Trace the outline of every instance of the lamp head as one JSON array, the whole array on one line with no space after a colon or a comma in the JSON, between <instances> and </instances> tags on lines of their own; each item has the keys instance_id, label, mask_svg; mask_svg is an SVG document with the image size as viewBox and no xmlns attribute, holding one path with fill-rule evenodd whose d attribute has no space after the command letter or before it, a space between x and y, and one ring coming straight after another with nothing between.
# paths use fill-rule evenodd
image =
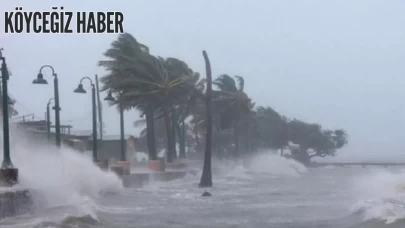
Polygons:
<instances>
[{"instance_id":1,"label":"lamp head","mask_svg":"<svg viewBox=\"0 0 405 228\"><path fill-rule=\"evenodd\" d=\"M107 97L103 100L110 101L115 101L115 99L112 95L111 89L110 92L109 90Z\"/></svg>"},{"instance_id":2,"label":"lamp head","mask_svg":"<svg viewBox=\"0 0 405 228\"><path fill-rule=\"evenodd\" d=\"M44 78L42 73L40 73L42 72L38 73L37 78L33 80L33 84L48 84L47 80L45 79Z\"/></svg>"},{"instance_id":3,"label":"lamp head","mask_svg":"<svg viewBox=\"0 0 405 228\"><path fill-rule=\"evenodd\" d=\"M83 87L83 84L80 83L76 89L73 91L76 93L86 93L86 91Z\"/></svg>"}]
</instances>

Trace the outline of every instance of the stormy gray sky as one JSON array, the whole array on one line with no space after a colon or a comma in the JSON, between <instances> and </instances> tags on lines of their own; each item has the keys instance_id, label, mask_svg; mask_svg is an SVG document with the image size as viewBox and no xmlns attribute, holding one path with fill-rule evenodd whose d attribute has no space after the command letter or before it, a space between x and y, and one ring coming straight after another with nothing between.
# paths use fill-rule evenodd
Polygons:
<instances>
[{"instance_id":1,"label":"stormy gray sky","mask_svg":"<svg viewBox=\"0 0 405 228\"><path fill-rule=\"evenodd\" d=\"M90 95L79 95L71 93L82 76L104 75L103 69L97 66L97 61L103 59L102 54L118 35L112 34L88 34L54 35L4 34L4 11L12 11L17 5L28 11L48 11L52 6L64 6L66 11L120 11L124 13L124 29L149 46L153 54L165 57L174 57L184 60L195 70L205 74L201 50L207 50L211 59L214 75L225 73L232 75L242 75L245 79L246 91L258 105L270 106L286 116L319 123L328 128L343 128L347 130L350 142L337 158L344 159L405 159L405 89L405 13L405 1L399 0L280 0L276 1L264 0L146 0L86 1L80 0L58 1L57 5L51 0L14 0L1 2L0 42L12 73L9 90L12 96L17 99L17 107L20 114L34 113L43 119L46 101L53 96L53 85L39 86L31 84L41 65L48 64L53 65L60 78L60 90L63 124L73 124L74 129L91 129ZM103 108L107 134L119 134L119 117L116 109L105 103ZM135 134L139 131L132 126L134 120L138 118L138 113L133 111L125 113L127 134ZM45 74L50 75L48 69Z\"/></svg>"}]
</instances>

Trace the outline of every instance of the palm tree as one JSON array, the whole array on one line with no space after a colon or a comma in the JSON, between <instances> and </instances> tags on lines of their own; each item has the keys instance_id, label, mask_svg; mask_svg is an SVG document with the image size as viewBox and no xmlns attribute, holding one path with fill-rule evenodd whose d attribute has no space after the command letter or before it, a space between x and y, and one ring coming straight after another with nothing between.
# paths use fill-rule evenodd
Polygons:
<instances>
[{"instance_id":1,"label":"palm tree","mask_svg":"<svg viewBox=\"0 0 405 228\"><path fill-rule=\"evenodd\" d=\"M206 80L204 79L199 80L200 74L192 72L190 73L191 78L185 86L185 93L182 100L178 100L178 105L176 109L176 112L178 115L177 132L179 137L180 149L179 158L186 158L185 150L186 144L185 142L186 138L186 125L185 121L187 117L194 115L193 110L196 106L201 105L200 102L203 101L204 96L203 93L204 87Z\"/></svg>"},{"instance_id":2,"label":"palm tree","mask_svg":"<svg viewBox=\"0 0 405 228\"><path fill-rule=\"evenodd\" d=\"M252 108L252 104L250 99L244 91L244 81L243 77L239 76L235 76L235 79L225 74L218 77L213 83L217 86L218 90L214 92L216 106L219 107L219 111L221 127L222 129L226 129L233 128L234 134L235 157L239 157L240 137L240 133L242 129L241 123L245 121L248 117ZM238 82L238 86L236 85L236 81Z\"/></svg>"},{"instance_id":3,"label":"palm tree","mask_svg":"<svg viewBox=\"0 0 405 228\"><path fill-rule=\"evenodd\" d=\"M138 42L132 35L126 33L120 35L116 41L112 42L111 46L104 54L109 60L100 61L98 65L105 67L109 73L100 79L103 84L102 90L111 90L112 92L121 94L120 99L123 104L125 109L130 109L135 108L141 111L142 115L146 115L147 123L147 131L149 159L154 161L157 157L155 144L154 121L154 113L158 107L157 102L159 98L155 93L151 92L152 84L154 78L159 72L157 68L156 60L150 55L148 47ZM127 81L131 83L131 87L126 85Z\"/></svg>"},{"instance_id":4,"label":"palm tree","mask_svg":"<svg viewBox=\"0 0 405 228\"><path fill-rule=\"evenodd\" d=\"M183 134L179 125L179 121L181 120L183 125L187 112L188 107L181 107L185 109L185 112L180 115L178 114L183 110L178 110L179 108L185 100L189 100L192 95L191 91L193 91L195 87L195 78L196 74L190 69L186 63L182 61L175 58L166 58L163 64L168 76L168 81L173 82L173 86L174 87L170 88L173 92L178 94L166 102L162 109L167 129L168 143L168 162L172 162L174 158L177 158L176 145L176 135L178 135L181 146L180 150L181 152L181 157L185 157L185 143L182 136Z\"/></svg>"},{"instance_id":5,"label":"palm tree","mask_svg":"<svg viewBox=\"0 0 405 228\"><path fill-rule=\"evenodd\" d=\"M203 54L206 66L207 83L206 98L206 114L207 118L206 129L206 142L204 160L203 171L200 182L199 187L212 187L213 185L212 178L211 161L212 139L212 79L210 62L206 51L203 51Z\"/></svg>"},{"instance_id":6,"label":"palm tree","mask_svg":"<svg viewBox=\"0 0 405 228\"><path fill-rule=\"evenodd\" d=\"M156 147L158 151L162 149L166 148L167 143L166 126L163 118L161 117L154 117L154 121L155 143ZM147 131L148 133L147 126L147 121L146 117L135 121L133 126L137 128L139 127L143 127L143 128L140 133L139 138L142 142L143 141L147 142Z\"/></svg>"},{"instance_id":7,"label":"palm tree","mask_svg":"<svg viewBox=\"0 0 405 228\"><path fill-rule=\"evenodd\" d=\"M111 48L104 54L112 60L106 61L101 61L100 64L108 69L110 74L102 79L106 89L111 89L113 92L120 91L123 102L127 103L129 108L136 108L146 115L148 136L151 131L151 135L148 139L149 150L155 150L154 145L154 140L153 126L156 115L162 115L165 121L166 125L168 149L167 158L167 162L172 162L175 148L175 139L173 133L174 128L172 114L172 109L176 102L182 98L187 84L191 78L184 74L184 68L188 69L187 65L183 62L174 58L166 58L156 57L149 54L149 50L145 45L141 44L131 35L127 33L119 36L118 40L113 42ZM156 157L156 152L150 154L152 159Z\"/></svg>"}]
</instances>

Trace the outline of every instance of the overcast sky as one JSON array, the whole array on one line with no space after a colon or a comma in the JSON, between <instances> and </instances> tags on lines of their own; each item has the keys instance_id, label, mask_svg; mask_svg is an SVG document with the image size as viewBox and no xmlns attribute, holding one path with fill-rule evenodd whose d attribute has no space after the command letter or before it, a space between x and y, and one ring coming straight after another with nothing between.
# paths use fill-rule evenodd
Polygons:
<instances>
[{"instance_id":1,"label":"overcast sky","mask_svg":"<svg viewBox=\"0 0 405 228\"><path fill-rule=\"evenodd\" d=\"M360 157L374 158L387 157L391 159L405 158L405 28L405 0L277 0L170 0L106 0L88 1L78 0L60 1L55 5L53 0L14 0L1 2L0 42L12 73L9 85L10 94L17 100L17 107L20 114L34 113L41 119L44 115L46 102L53 96L52 84L45 86L31 85L41 65L48 64L53 65L60 78L61 116L63 124L72 124L75 129L91 129L91 117L90 94L85 95L72 93L82 76L104 75L103 69L97 66L97 62L103 59L103 53L118 35L112 34L32 35L4 35L4 11L12 11L17 5L28 11L47 11L53 6L64 6L66 11L120 11L124 13L124 30L135 36L139 41L148 45L152 53L164 57L175 57L187 62L191 68L205 75L202 53L203 48L209 52L215 77L223 73L244 76L246 91L258 105L270 106L286 116L319 123L328 128L345 128L349 135L349 144L339 155L340 159ZM107 134L119 134L119 116L116 109L104 103L103 108ZM126 113L126 134L138 134L132 125L139 115L133 111ZM50 71L46 70L47 79L51 82Z\"/></svg>"}]
</instances>

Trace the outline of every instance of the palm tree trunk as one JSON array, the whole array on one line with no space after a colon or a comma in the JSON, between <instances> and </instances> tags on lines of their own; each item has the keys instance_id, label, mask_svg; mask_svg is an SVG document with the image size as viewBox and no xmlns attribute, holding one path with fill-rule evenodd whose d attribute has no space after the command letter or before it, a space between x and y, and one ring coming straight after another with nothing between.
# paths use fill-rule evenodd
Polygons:
<instances>
[{"instance_id":1,"label":"palm tree trunk","mask_svg":"<svg viewBox=\"0 0 405 228\"><path fill-rule=\"evenodd\" d=\"M200 151L201 146L200 141L198 134L198 130L197 127L194 127L194 132L196 143L197 149L197 153L201 152Z\"/></svg>"},{"instance_id":2,"label":"palm tree trunk","mask_svg":"<svg viewBox=\"0 0 405 228\"><path fill-rule=\"evenodd\" d=\"M183 118L181 125L180 127L180 124L177 124L178 128L179 141L180 147L180 151L179 156L181 159L185 159L186 157L186 152L185 154L186 149L186 145L185 141L186 137L185 128L185 122Z\"/></svg>"},{"instance_id":3,"label":"palm tree trunk","mask_svg":"<svg viewBox=\"0 0 405 228\"><path fill-rule=\"evenodd\" d=\"M216 128L215 133L214 139L215 137L217 141L216 145L217 155L219 160L222 160L223 156L223 150L221 142L222 144L222 137L221 132L219 128Z\"/></svg>"},{"instance_id":4,"label":"palm tree trunk","mask_svg":"<svg viewBox=\"0 0 405 228\"><path fill-rule=\"evenodd\" d=\"M154 113L152 108L148 107L146 111L147 131L147 141L149 156L149 160L157 160L156 146L155 141L155 134L154 117Z\"/></svg>"},{"instance_id":5,"label":"palm tree trunk","mask_svg":"<svg viewBox=\"0 0 405 228\"><path fill-rule=\"evenodd\" d=\"M251 149L250 146L251 148L250 141L250 126L249 121L247 121L246 134L246 151L247 149L246 153L249 153Z\"/></svg>"},{"instance_id":6,"label":"palm tree trunk","mask_svg":"<svg viewBox=\"0 0 405 228\"><path fill-rule=\"evenodd\" d=\"M177 155L176 140L176 126L178 125L177 120L177 116L174 108L172 106L171 111L171 125L172 139L173 140L171 144L173 153L173 159L177 159Z\"/></svg>"},{"instance_id":7,"label":"palm tree trunk","mask_svg":"<svg viewBox=\"0 0 405 228\"><path fill-rule=\"evenodd\" d=\"M172 163L173 161L173 150L172 143L173 141L172 136L173 138L172 132L170 115L167 107L164 107L163 110L164 114L164 118L166 127L167 145L167 161L168 163Z\"/></svg>"},{"instance_id":8,"label":"palm tree trunk","mask_svg":"<svg viewBox=\"0 0 405 228\"><path fill-rule=\"evenodd\" d=\"M234 129L234 139L235 149L234 154L235 158L238 158L239 156L239 131L238 124L235 124Z\"/></svg>"},{"instance_id":9,"label":"palm tree trunk","mask_svg":"<svg viewBox=\"0 0 405 228\"><path fill-rule=\"evenodd\" d=\"M203 170L199 186L202 187L213 187L212 178L211 162L212 148L212 93L212 80L211 69L209 59L207 53L203 51L204 60L205 60L207 79L206 102L207 121L206 126L206 144L205 148L204 161Z\"/></svg>"}]
</instances>

